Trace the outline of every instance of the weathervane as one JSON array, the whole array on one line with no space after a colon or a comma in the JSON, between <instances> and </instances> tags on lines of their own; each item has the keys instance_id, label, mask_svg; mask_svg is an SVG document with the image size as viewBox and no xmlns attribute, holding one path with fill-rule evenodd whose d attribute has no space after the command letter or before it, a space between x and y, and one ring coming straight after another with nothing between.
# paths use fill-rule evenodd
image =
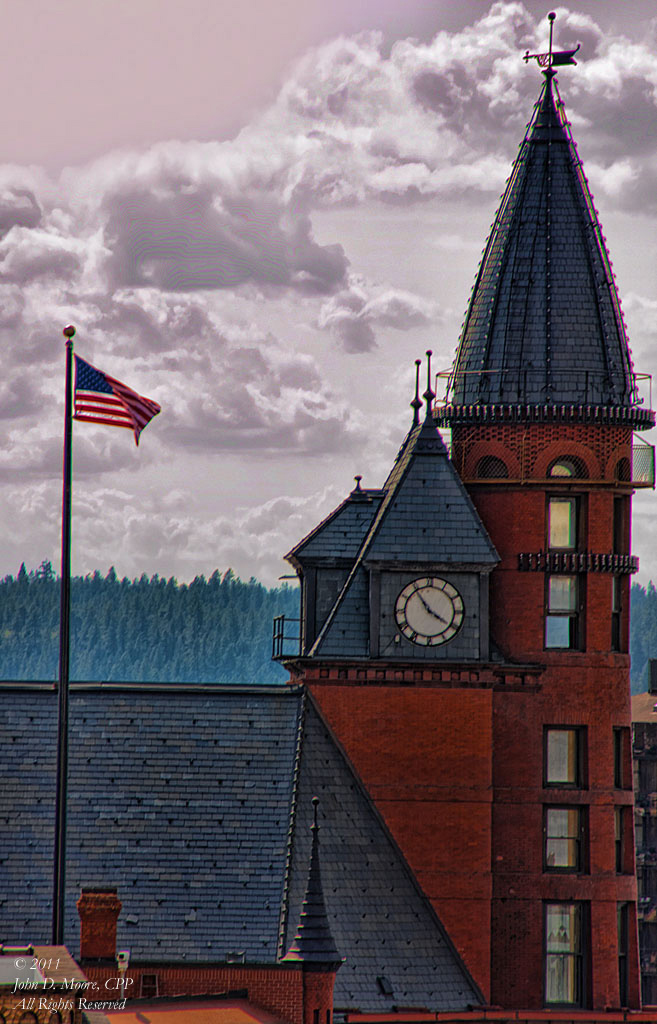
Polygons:
<instances>
[{"instance_id":1,"label":"weathervane","mask_svg":"<svg viewBox=\"0 0 657 1024\"><path fill-rule=\"evenodd\" d=\"M548 19L550 24L549 53L531 54L527 51L522 58L526 62L531 59L536 59L539 67L550 69L554 66L574 65L578 64L573 58L580 48L579 42L574 50L562 51L553 51L552 47L553 29L553 23L556 17L555 12L549 12Z\"/></svg>"}]
</instances>

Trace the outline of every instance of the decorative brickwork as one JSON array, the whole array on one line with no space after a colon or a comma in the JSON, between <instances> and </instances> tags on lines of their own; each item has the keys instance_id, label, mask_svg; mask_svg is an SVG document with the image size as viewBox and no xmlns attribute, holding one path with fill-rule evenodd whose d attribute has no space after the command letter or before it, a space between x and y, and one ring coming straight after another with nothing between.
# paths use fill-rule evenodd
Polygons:
<instances>
[{"instance_id":1,"label":"decorative brickwork","mask_svg":"<svg viewBox=\"0 0 657 1024\"><path fill-rule=\"evenodd\" d=\"M620 484L614 469L621 458L631 458L632 431L630 427L620 426L603 429L593 424L526 424L511 423L486 426L454 426L452 433L452 457L463 478L469 481L477 478L476 466L483 455L494 455L505 461L509 468L509 478L542 481L548 478L549 467L557 458L572 457L580 459L586 468L588 479ZM564 478L551 478L557 485L564 483Z\"/></svg>"},{"instance_id":2,"label":"decorative brickwork","mask_svg":"<svg viewBox=\"0 0 657 1024\"><path fill-rule=\"evenodd\" d=\"M267 965L257 966L223 965L212 966L196 964L151 963L128 968L126 979L126 992L129 998L138 996L141 991L141 976L157 974L159 998L227 993L240 993L251 1003L262 1008L292 1024L304 1024L304 988L303 973L299 965ZM102 989L107 981L116 977L116 967L87 965L84 970L89 979L98 983Z\"/></svg>"}]
</instances>

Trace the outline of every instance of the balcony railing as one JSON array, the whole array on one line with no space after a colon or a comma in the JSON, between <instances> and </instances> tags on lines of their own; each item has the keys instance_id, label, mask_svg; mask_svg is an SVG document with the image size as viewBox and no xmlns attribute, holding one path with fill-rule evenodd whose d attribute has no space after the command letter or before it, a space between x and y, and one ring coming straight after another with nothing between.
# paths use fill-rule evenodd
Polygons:
<instances>
[{"instance_id":1,"label":"balcony railing","mask_svg":"<svg viewBox=\"0 0 657 1024\"><path fill-rule=\"evenodd\" d=\"M635 436L632 441L631 458L631 482L634 487L655 487L655 447Z\"/></svg>"},{"instance_id":2,"label":"balcony railing","mask_svg":"<svg viewBox=\"0 0 657 1024\"><path fill-rule=\"evenodd\" d=\"M274 617L272 639L272 659L277 660L298 657L301 650L300 619L282 615Z\"/></svg>"},{"instance_id":3,"label":"balcony railing","mask_svg":"<svg viewBox=\"0 0 657 1024\"><path fill-rule=\"evenodd\" d=\"M552 372L548 383L545 369L535 369L521 368L457 370L453 367L435 374L435 391L439 396L442 390L444 397L439 404L455 403L468 405L487 402L492 391L495 395L495 402L499 404L542 404L551 402L550 391L569 395L568 402L586 407L607 404L612 382L606 372L572 367L566 371ZM626 400L628 408L652 410L652 378L650 374L628 373L624 396L619 395L619 401ZM454 384L458 376L461 394L456 395Z\"/></svg>"}]
</instances>

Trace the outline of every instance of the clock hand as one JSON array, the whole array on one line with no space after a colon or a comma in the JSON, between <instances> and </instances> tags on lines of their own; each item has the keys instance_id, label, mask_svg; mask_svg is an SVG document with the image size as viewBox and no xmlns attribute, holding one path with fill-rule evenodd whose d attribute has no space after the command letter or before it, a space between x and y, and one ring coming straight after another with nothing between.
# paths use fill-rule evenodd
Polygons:
<instances>
[{"instance_id":1,"label":"clock hand","mask_svg":"<svg viewBox=\"0 0 657 1024\"><path fill-rule=\"evenodd\" d=\"M444 623L448 622L435 611L431 607L422 596L418 590L417 596L427 612L433 617Z\"/></svg>"}]
</instances>

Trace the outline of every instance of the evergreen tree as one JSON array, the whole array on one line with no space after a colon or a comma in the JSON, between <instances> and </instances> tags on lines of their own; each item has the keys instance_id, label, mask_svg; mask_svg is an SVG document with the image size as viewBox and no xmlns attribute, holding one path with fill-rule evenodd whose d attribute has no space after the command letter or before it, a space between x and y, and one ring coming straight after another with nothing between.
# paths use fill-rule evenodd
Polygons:
<instances>
[{"instance_id":1,"label":"evergreen tree","mask_svg":"<svg viewBox=\"0 0 657 1024\"><path fill-rule=\"evenodd\" d=\"M271 626L275 614L298 618L299 592L291 587L268 589L252 577L246 584L229 569L222 573L215 569L208 580L201 574L188 585L157 575L119 580L113 565L104 578L99 571L71 580L71 680L102 681L266 683L285 682L286 672L271 660ZM0 581L0 679L56 679L58 667L59 609L60 583L49 561L43 561L38 569L28 572L22 563L16 578L9 575Z\"/></svg>"}]
</instances>

